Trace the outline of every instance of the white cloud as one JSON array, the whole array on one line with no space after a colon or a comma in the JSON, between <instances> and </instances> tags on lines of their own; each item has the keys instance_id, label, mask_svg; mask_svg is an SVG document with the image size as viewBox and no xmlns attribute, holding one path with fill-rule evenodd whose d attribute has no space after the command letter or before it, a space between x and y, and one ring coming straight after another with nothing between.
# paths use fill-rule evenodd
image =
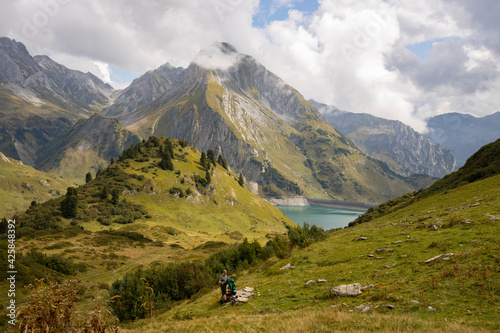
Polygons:
<instances>
[{"instance_id":1,"label":"white cloud","mask_svg":"<svg viewBox=\"0 0 500 333\"><path fill-rule=\"evenodd\" d=\"M207 48L201 51L197 54L193 60L193 62L202 67L206 69L215 70L226 70L235 65L240 61L241 55L236 50L231 48L229 45L225 45L219 42L218 42L211 45Z\"/></svg>"},{"instance_id":2,"label":"white cloud","mask_svg":"<svg viewBox=\"0 0 500 333\"><path fill-rule=\"evenodd\" d=\"M111 75L109 65L105 63L98 61L93 61L91 62L97 66L99 70L101 75L99 76L104 82L108 83L112 83L111 79Z\"/></svg>"}]
</instances>

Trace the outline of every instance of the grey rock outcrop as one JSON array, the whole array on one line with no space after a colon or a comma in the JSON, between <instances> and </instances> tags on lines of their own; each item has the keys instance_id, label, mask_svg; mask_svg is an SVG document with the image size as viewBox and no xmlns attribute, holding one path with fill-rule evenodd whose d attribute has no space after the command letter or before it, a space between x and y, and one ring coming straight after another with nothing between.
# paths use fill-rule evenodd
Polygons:
<instances>
[{"instance_id":1,"label":"grey rock outcrop","mask_svg":"<svg viewBox=\"0 0 500 333\"><path fill-rule=\"evenodd\" d=\"M354 307L356 308L354 309L361 310L361 313L365 313L369 311L375 307L373 305L368 303L369 304L362 304L358 306Z\"/></svg>"},{"instance_id":2,"label":"grey rock outcrop","mask_svg":"<svg viewBox=\"0 0 500 333\"><path fill-rule=\"evenodd\" d=\"M235 296L231 301L233 304L244 303L248 302L251 297L255 296L254 289L249 287L246 287L240 291L237 291L237 293Z\"/></svg>"},{"instance_id":3,"label":"grey rock outcrop","mask_svg":"<svg viewBox=\"0 0 500 333\"><path fill-rule=\"evenodd\" d=\"M292 263L289 263L284 266L279 269L282 270L286 270L293 269L296 267L290 264Z\"/></svg>"},{"instance_id":4,"label":"grey rock outcrop","mask_svg":"<svg viewBox=\"0 0 500 333\"><path fill-rule=\"evenodd\" d=\"M334 295L341 296L354 297L358 296L362 294L362 287L360 283L355 283L351 284L346 284L337 286L332 288L331 291Z\"/></svg>"}]
</instances>

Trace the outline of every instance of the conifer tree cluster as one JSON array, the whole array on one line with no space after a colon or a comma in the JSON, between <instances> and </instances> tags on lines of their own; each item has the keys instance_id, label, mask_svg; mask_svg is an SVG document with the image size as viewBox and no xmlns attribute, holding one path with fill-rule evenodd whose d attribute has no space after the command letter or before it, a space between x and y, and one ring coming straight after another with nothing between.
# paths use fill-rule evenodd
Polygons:
<instances>
[{"instance_id":1,"label":"conifer tree cluster","mask_svg":"<svg viewBox=\"0 0 500 333\"><path fill-rule=\"evenodd\" d=\"M224 169L228 170L228 166L226 161L221 154L218 158L218 162Z\"/></svg>"},{"instance_id":2,"label":"conifer tree cluster","mask_svg":"<svg viewBox=\"0 0 500 333\"><path fill-rule=\"evenodd\" d=\"M66 196L61 203L61 212L64 218L73 218L77 216L78 210L78 203L79 205L78 198L77 189L73 187L68 187L67 191Z\"/></svg>"},{"instance_id":3,"label":"conifer tree cluster","mask_svg":"<svg viewBox=\"0 0 500 333\"><path fill-rule=\"evenodd\" d=\"M85 178L86 183L90 183L88 182L92 181L92 176L91 172L88 172L86 175L86 180Z\"/></svg>"},{"instance_id":4,"label":"conifer tree cluster","mask_svg":"<svg viewBox=\"0 0 500 333\"><path fill-rule=\"evenodd\" d=\"M172 160L174 156L174 152L173 145L170 139L167 139L164 147L160 146L160 155L162 159L158 164L159 167L164 170L168 170L173 171L174 169L173 161Z\"/></svg>"},{"instance_id":5,"label":"conifer tree cluster","mask_svg":"<svg viewBox=\"0 0 500 333\"><path fill-rule=\"evenodd\" d=\"M207 160L214 166L216 166L215 155L213 150L211 149L210 148L207 152Z\"/></svg>"}]
</instances>

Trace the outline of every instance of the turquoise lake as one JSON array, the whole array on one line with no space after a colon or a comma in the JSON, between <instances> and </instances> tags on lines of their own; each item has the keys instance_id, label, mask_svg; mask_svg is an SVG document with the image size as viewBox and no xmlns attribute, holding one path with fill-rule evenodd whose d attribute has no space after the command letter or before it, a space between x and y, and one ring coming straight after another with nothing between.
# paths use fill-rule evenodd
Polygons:
<instances>
[{"instance_id":1,"label":"turquoise lake","mask_svg":"<svg viewBox=\"0 0 500 333\"><path fill-rule=\"evenodd\" d=\"M365 212L346 209L312 206L279 206L275 206L282 211L285 215L298 225L303 226L305 221L311 225L316 224L317 226L327 230L335 228L342 228L348 225L348 223L352 221Z\"/></svg>"}]
</instances>

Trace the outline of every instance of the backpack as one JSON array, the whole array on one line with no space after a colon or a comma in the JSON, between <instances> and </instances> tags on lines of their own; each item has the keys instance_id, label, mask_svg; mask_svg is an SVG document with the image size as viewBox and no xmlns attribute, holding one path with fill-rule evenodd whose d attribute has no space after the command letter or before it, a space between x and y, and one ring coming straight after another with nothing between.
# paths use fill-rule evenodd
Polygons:
<instances>
[{"instance_id":1,"label":"backpack","mask_svg":"<svg viewBox=\"0 0 500 333\"><path fill-rule=\"evenodd\" d=\"M233 279L232 278L228 279L227 284L227 285L230 293L234 295L236 292L236 287Z\"/></svg>"}]
</instances>

